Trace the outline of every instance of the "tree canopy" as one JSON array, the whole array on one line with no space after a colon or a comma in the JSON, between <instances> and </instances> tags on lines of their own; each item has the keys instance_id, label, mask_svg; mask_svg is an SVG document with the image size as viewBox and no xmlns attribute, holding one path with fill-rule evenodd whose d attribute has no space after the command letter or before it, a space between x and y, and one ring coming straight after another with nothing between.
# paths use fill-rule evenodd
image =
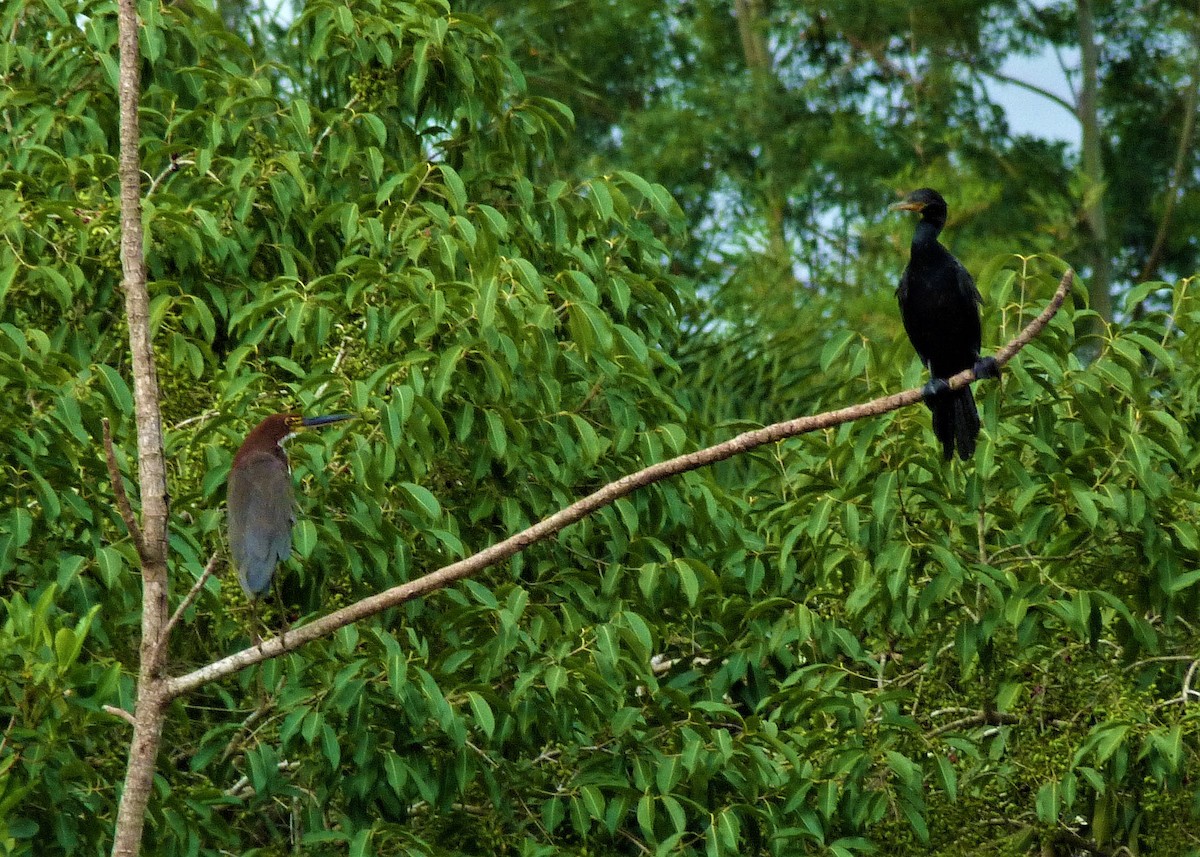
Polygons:
<instances>
[{"instance_id":1,"label":"tree canopy","mask_svg":"<svg viewBox=\"0 0 1200 857\"><path fill-rule=\"evenodd\" d=\"M145 252L169 474L172 609L224 548L224 480L241 437L267 413L347 411L359 419L290 442L299 502L295 558L279 570L281 604L261 607L276 634L497 542L622 475L753 427L921 385L924 373L902 333L894 295L911 225L885 213L897 191L931 184L951 202L946 242L974 273L984 296L984 349L993 351L1040 311L1068 266L1084 276L1067 307L996 381L975 387L985 427L973 462L944 466L920 406L788 441L641 490L483 574L203 687L171 703L146 826L146 853L509 855L1199 854L1197 611L1200 606L1200 353L1194 128L1198 11L1185 3L1027 4L938 0L911 5L775 2L309 0L284 21L251 4L139 4ZM0 449L8 486L0 501L0 854L102 854L110 850L130 729L112 710L134 706L142 593L137 553L116 505L101 440L108 419L127 490L138 505L134 400L119 258L116 26L110 3L20 0L0 11L0 394ZM1079 46L1085 17L1102 35L1094 110L1071 104L1100 147L1098 166L1071 146L1011 134L988 92L1008 56ZM250 645L250 611L230 569L204 582L173 636L167 669L179 674Z\"/></svg>"}]
</instances>

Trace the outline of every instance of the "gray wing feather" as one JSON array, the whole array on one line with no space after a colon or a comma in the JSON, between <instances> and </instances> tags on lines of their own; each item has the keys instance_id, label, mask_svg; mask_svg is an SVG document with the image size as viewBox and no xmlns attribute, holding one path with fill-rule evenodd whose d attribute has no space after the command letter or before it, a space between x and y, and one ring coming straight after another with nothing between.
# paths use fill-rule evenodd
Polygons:
<instances>
[{"instance_id":1,"label":"gray wing feather","mask_svg":"<svg viewBox=\"0 0 1200 857\"><path fill-rule=\"evenodd\" d=\"M248 596L256 597L268 590L276 564L290 557L292 549L291 533L294 522L294 506L291 477L285 465L273 455L263 453L252 457L229 476L229 540L239 579Z\"/></svg>"}]
</instances>

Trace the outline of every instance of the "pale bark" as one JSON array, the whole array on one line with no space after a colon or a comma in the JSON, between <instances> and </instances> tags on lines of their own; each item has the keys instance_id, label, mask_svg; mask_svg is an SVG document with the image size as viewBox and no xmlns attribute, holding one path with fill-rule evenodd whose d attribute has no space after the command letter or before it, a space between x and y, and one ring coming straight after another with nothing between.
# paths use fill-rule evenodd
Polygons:
<instances>
[{"instance_id":1,"label":"pale bark","mask_svg":"<svg viewBox=\"0 0 1200 857\"><path fill-rule=\"evenodd\" d=\"M167 619L168 506L159 394L149 327L149 301L144 260L138 141L139 66L138 25L135 0L121 0L118 4L121 225L121 259L132 363L138 450L138 480L142 514L141 537L138 542L143 584L142 635L139 653L138 687L132 740L111 853L116 857L132 857L139 853L145 814L151 792L165 714L166 699L161 679L165 649L162 633Z\"/></svg>"}]
</instances>

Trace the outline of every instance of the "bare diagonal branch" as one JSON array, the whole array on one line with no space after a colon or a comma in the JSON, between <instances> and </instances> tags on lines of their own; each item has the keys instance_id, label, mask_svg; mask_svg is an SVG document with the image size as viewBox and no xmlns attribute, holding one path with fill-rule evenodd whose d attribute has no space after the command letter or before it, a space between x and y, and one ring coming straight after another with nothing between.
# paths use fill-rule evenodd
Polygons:
<instances>
[{"instance_id":1,"label":"bare diagonal branch","mask_svg":"<svg viewBox=\"0 0 1200 857\"><path fill-rule=\"evenodd\" d=\"M166 680L166 696L173 698L253 664L284 654L332 633L345 626L440 589L505 560L638 489L679 474L707 466L764 445L866 417L875 416L922 401L921 389L912 389L839 410L803 417L745 432L719 444L674 458L622 477L530 527L471 556L416 579L364 599L300 627L289 629L285 637L274 637L187 674ZM998 366L1003 366L1042 331L1061 306L1073 282L1073 272L1067 270L1046 309L994 356ZM976 380L973 371L966 370L947 380L955 390Z\"/></svg>"},{"instance_id":2,"label":"bare diagonal branch","mask_svg":"<svg viewBox=\"0 0 1200 857\"><path fill-rule=\"evenodd\" d=\"M160 637L160 646L167 645L171 632L186 611L195 601L204 585L215 570L219 559L219 554L214 553L210 558L202 574L195 583L170 617Z\"/></svg>"}]
</instances>

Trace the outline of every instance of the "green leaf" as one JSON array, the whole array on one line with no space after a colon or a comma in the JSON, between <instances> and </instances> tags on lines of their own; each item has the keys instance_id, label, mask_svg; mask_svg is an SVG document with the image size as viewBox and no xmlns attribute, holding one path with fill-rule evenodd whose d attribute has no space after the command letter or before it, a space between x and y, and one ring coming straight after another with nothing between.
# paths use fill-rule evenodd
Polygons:
<instances>
[{"instance_id":1,"label":"green leaf","mask_svg":"<svg viewBox=\"0 0 1200 857\"><path fill-rule=\"evenodd\" d=\"M905 786L915 791L920 789L922 776L920 767L905 756L895 751L887 750L884 754L887 760L888 766L894 771Z\"/></svg>"},{"instance_id":2,"label":"green leaf","mask_svg":"<svg viewBox=\"0 0 1200 857\"><path fill-rule=\"evenodd\" d=\"M603 222L607 222L613 218L614 211L612 195L601 179L592 179L587 184L589 195L598 218Z\"/></svg>"},{"instance_id":3,"label":"green leaf","mask_svg":"<svg viewBox=\"0 0 1200 857\"><path fill-rule=\"evenodd\" d=\"M545 670L544 677L547 690L550 695L551 699L556 698L559 691L566 685L567 679L567 673L565 669L558 665L552 665Z\"/></svg>"},{"instance_id":4,"label":"green leaf","mask_svg":"<svg viewBox=\"0 0 1200 857\"><path fill-rule=\"evenodd\" d=\"M373 836L373 829L368 827L359 830L352 841L349 851L350 857L365 857L376 852L370 847Z\"/></svg>"},{"instance_id":5,"label":"green leaf","mask_svg":"<svg viewBox=\"0 0 1200 857\"><path fill-rule=\"evenodd\" d=\"M495 719L491 708L485 699L479 694L473 691L467 693L469 702L477 724L487 737L491 738L495 727Z\"/></svg>"},{"instance_id":6,"label":"green leaf","mask_svg":"<svg viewBox=\"0 0 1200 857\"><path fill-rule=\"evenodd\" d=\"M481 327L489 328L494 324L499 285L499 280L495 277L488 277L480 294L477 311Z\"/></svg>"},{"instance_id":7,"label":"green leaf","mask_svg":"<svg viewBox=\"0 0 1200 857\"><path fill-rule=\"evenodd\" d=\"M694 571L687 563L677 561L674 565L679 578L681 588L690 607L695 607L699 593L699 580Z\"/></svg>"},{"instance_id":8,"label":"green leaf","mask_svg":"<svg viewBox=\"0 0 1200 857\"><path fill-rule=\"evenodd\" d=\"M719 835L725 848L732 852L736 852L740 837L740 821L736 812L731 808L726 808L719 813L716 823Z\"/></svg>"},{"instance_id":9,"label":"green leaf","mask_svg":"<svg viewBox=\"0 0 1200 857\"><path fill-rule=\"evenodd\" d=\"M363 121L372 135L377 145L382 147L387 143L387 128L383 120L379 117L372 113L359 114L359 118Z\"/></svg>"},{"instance_id":10,"label":"green leaf","mask_svg":"<svg viewBox=\"0 0 1200 857\"><path fill-rule=\"evenodd\" d=\"M465 186L458 174L453 168L445 164L440 164L439 169L442 175L447 191L447 197L450 202L455 213L461 214L465 212L467 207L467 196Z\"/></svg>"},{"instance_id":11,"label":"green leaf","mask_svg":"<svg viewBox=\"0 0 1200 857\"><path fill-rule=\"evenodd\" d=\"M306 559L310 558L317 541L317 529L311 520L301 519L296 524L293 530L293 540L297 554L302 558Z\"/></svg>"},{"instance_id":12,"label":"green leaf","mask_svg":"<svg viewBox=\"0 0 1200 857\"><path fill-rule=\"evenodd\" d=\"M384 771L390 787L397 797L403 797L406 793L405 788L408 778L407 766L399 755L393 752L387 754L384 759Z\"/></svg>"},{"instance_id":13,"label":"green leaf","mask_svg":"<svg viewBox=\"0 0 1200 857\"><path fill-rule=\"evenodd\" d=\"M123 377L113 368L105 364L99 364L97 368L104 379L109 396L119 413L126 415L132 415L134 406L131 390Z\"/></svg>"},{"instance_id":14,"label":"green leaf","mask_svg":"<svg viewBox=\"0 0 1200 857\"><path fill-rule=\"evenodd\" d=\"M649 182L639 175L628 171L620 170L615 174L625 182L630 185L648 202L652 202L655 194Z\"/></svg>"},{"instance_id":15,"label":"green leaf","mask_svg":"<svg viewBox=\"0 0 1200 857\"><path fill-rule=\"evenodd\" d=\"M1188 588L1200 581L1200 569L1185 572L1172 578L1164 588L1169 593L1173 594Z\"/></svg>"},{"instance_id":16,"label":"green leaf","mask_svg":"<svg viewBox=\"0 0 1200 857\"><path fill-rule=\"evenodd\" d=\"M553 797L543 802L541 810L541 814L542 822L548 832L553 833L561 823L565 816L565 808L563 800L557 797Z\"/></svg>"},{"instance_id":17,"label":"green leaf","mask_svg":"<svg viewBox=\"0 0 1200 857\"><path fill-rule=\"evenodd\" d=\"M442 511L440 505L435 497L428 489L410 482L400 482L397 487L408 495L411 500L417 505L428 519L434 522L442 517Z\"/></svg>"},{"instance_id":18,"label":"green leaf","mask_svg":"<svg viewBox=\"0 0 1200 857\"><path fill-rule=\"evenodd\" d=\"M1076 484L1071 484L1071 491L1076 501L1079 512L1087 526L1094 529L1097 525L1099 520L1099 512L1090 492Z\"/></svg>"},{"instance_id":19,"label":"green leaf","mask_svg":"<svg viewBox=\"0 0 1200 857\"><path fill-rule=\"evenodd\" d=\"M1104 761L1110 758L1122 745L1131 727L1129 723L1110 723L1102 726L1097 733L1097 740L1095 746L1095 753L1098 761Z\"/></svg>"},{"instance_id":20,"label":"green leaf","mask_svg":"<svg viewBox=\"0 0 1200 857\"><path fill-rule=\"evenodd\" d=\"M834 781L826 781L817 788L817 809L826 820L832 819L837 810L839 799L839 791L837 785Z\"/></svg>"},{"instance_id":21,"label":"green leaf","mask_svg":"<svg viewBox=\"0 0 1200 857\"><path fill-rule=\"evenodd\" d=\"M387 404L383 410L384 419L383 426L386 439L393 447L399 447L404 439L403 429L404 419L403 414L404 406L403 402L394 401ZM409 395L409 409L411 412L411 389Z\"/></svg>"},{"instance_id":22,"label":"green leaf","mask_svg":"<svg viewBox=\"0 0 1200 857\"><path fill-rule=\"evenodd\" d=\"M679 759L676 755L660 758L656 771L656 777L655 781L660 794L670 794L679 780L680 768Z\"/></svg>"},{"instance_id":23,"label":"green leaf","mask_svg":"<svg viewBox=\"0 0 1200 857\"><path fill-rule=\"evenodd\" d=\"M923 843L928 843L930 837L928 827L921 807L915 805L905 798L900 798L898 802L901 810L912 827L918 838Z\"/></svg>"},{"instance_id":24,"label":"green leaf","mask_svg":"<svg viewBox=\"0 0 1200 857\"><path fill-rule=\"evenodd\" d=\"M643 837L650 840L654 835L654 821L655 817L654 804L654 798L647 793L642 795L638 802L636 812L636 818Z\"/></svg>"},{"instance_id":25,"label":"green leaf","mask_svg":"<svg viewBox=\"0 0 1200 857\"><path fill-rule=\"evenodd\" d=\"M602 794L596 786L588 785L581 788L581 797L585 808L591 818L598 820L602 819L604 815L605 802Z\"/></svg>"},{"instance_id":26,"label":"green leaf","mask_svg":"<svg viewBox=\"0 0 1200 857\"><path fill-rule=\"evenodd\" d=\"M341 762L341 752L337 734L329 724L325 724L322 728L321 736L322 740L322 750L330 767L336 770L339 766Z\"/></svg>"},{"instance_id":27,"label":"green leaf","mask_svg":"<svg viewBox=\"0 0 1200 857\"><path fill-rule=\"evenodd\" d=\"M439 358L431 380L431 391L434 400L439 402L443 400L450 386L451 380L459 361L465 352L465 346L459 345L444 351Z\"/></svg>"},{"instance_id":28,"label":"green leaf","mask_svg":"<svg viewBox=\"0 0 1200 857\"><path fill-rule=\"evenodd\" d=\"M61 628L55 633L54 645L56 660L60 670L65 670L73 664L82 645L82 639L77 638L76 634L69 628Z\"/></svg>"},{"instance_id":29,"label":"green leaf","mask_svg":"<svg viewBox=\"0 0 1200 857\"><path fill-rule=\"evenodd\" d=\"M1056 824L1061 808L1061 789L1058 782L1049 782L1043 784L1038 791L1035 802L1035 808L1039 821L1045 824Z\"/></svg>"},{"instance_id":30,"label":"green leaf","mask_svg":"<svg viewBox=\"0 0 1200 857\"><path fill-rule=\"evenodd\" d=\"M941 754L936 754L934 757L942 789L951 801L957 800L957 775L953 765L948 758Z\"/></svg>"},{"instance_id":31,"label":"green leaf","mask_svg":"<svg viewBox=\"0 0 1200 857\"><path fill-rule=\"evenodd\" d=\"M121 574L126 568L125 560L122 554L112 547L101 547L96 554L98 571L105 585L110 588L117 584ZM21 543L18 534L18 545ZM16 510L21 513L25 510Z\"/></svg>"},{"instance_id":32,"label":"green leaf","mask_svg":"<svg viewBox=\"0 0 1200 857\"><path fill-rule=\"evenodd\" d=\"M498 414L489 410L484 412L487 429L488 444L497 458L503 458L507 450L508 444L508 438L503 421Z\"/></svg>"},{"instance_id":33,"label":"green leaf","mask_svg":"<svg viewBox=\"0 0 1200 857\"><path fill-rule=\"evenodd\" d=\"M820 357L820 365L822 372L827 372L834 363L842 358L850 344L857 338L857 334L851 330L842 330L834 333L822 349Z\"/></svg>"},{"instance_id":34,"label":"green leaf","mask_svg":"<svg viewBox=\"0 0 1200 857\"><path fill-rule=\"evenodd\" d=\"M318 845L330 843L346 843L351 841L351 837L346 832L335 830L316 830L305 832L301 839L302 845Z\"/></svg>"}]
</instances>

